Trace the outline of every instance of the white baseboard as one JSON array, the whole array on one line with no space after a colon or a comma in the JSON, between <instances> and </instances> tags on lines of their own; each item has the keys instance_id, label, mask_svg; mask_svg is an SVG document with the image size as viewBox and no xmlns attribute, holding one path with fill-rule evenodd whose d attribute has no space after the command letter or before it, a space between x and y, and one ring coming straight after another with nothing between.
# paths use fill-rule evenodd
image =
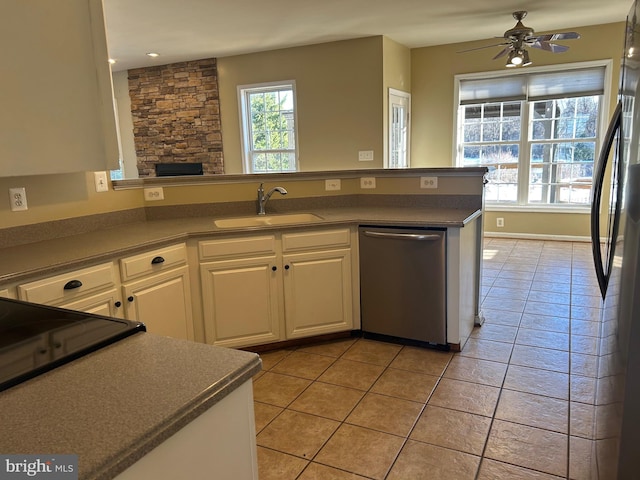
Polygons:
<instances>
[{"instance_id":1,"label":"white baseboard","mask_svg":"<svg viewBox=\"0 0 640 480\"><path fill-rule=\"evenodd\" d=\"M549 234L512 233L510 232L496 232L484 231L484 238L508 238L517 239L540 240L558 241L581 242L591 243L591 238L586 236L553 235Z\"/></svg>"}]
</instances>

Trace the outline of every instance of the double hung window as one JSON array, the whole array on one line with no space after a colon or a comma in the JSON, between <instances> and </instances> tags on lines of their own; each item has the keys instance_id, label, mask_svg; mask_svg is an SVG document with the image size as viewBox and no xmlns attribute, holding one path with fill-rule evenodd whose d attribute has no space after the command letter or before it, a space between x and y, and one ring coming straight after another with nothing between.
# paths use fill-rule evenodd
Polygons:
<instances>
[{"instance_id":1,"label":"double hung window","mask_svg":"<svg viewBox=\"0 0 640 480\"><path fill-rule=\"evenodd\" d=\"M273 84L266 84L238 87L238 91L240 103L240 115L242 124L244 168L245 173L266 173L293 172L297 170L297 155L295 97L295 83L292 81Z\"/></svg>"},{"instance_id":2,"label":"double hung window","mask_svg":"<svg viewBox=\"0 0 640 480\"><path fill-rule=\"evenodd\" d=\"M606 72L605 64L559 70L530 71L514 75L490 77L464 76L457 77L459 105L457 115L457 165L462 166L485 166L489 169L486 199L488 204L523 206L587 206L590 201L592 174L597 152L600 127L603 123L602 119Z\"/></svg>"}]
</instances>

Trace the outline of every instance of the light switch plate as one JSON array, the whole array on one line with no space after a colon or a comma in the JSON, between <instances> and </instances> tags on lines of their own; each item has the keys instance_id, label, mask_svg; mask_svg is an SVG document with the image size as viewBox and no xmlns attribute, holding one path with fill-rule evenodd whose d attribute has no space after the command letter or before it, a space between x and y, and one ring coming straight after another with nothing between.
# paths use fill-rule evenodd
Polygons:
<instances>
[{"instance_id":1,"label":"light switch plate","mask_svg":"<svg viewBox=\"0 0 640 480\"><path fill-rule=\"evenodd\" d=\"M107 171L100 171L98 172L94 172L94 179L96 192L105 192L109 190L107 175Z\"/></svg>"}]
</instances>

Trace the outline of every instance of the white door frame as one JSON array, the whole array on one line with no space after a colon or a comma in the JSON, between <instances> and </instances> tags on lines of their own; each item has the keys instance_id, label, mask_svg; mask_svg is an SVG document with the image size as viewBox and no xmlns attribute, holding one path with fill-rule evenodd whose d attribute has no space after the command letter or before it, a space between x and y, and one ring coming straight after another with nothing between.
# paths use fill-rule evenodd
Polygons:
<instances>
[{"instance_id":1,"label":"white door frame","mask_svg":"<svg viewBox=\"0 0 640 480\"><path fill-rule=\"evenodd\" d=\"M393 110L392 106L394 103L405 106L407 115L405 120L406 124L405 140L406 162L406 168L410 167L410 143L411 121L411 94L397 89L389 88L388 95L388 108L387 155L385 155L384 168L390 168L390 160L392 156L393 145L391 141L392 137L391 133L393 125Z\"/></svg>"}]
</instances>

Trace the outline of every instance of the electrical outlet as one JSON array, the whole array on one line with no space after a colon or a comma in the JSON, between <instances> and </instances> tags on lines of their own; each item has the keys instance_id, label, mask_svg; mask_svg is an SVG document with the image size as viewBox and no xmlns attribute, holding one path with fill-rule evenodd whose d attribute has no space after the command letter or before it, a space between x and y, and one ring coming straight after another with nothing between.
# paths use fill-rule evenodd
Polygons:
<instances>
[{"instance_id":1,"label":"electrical outlet","mask_svg":"<svg viewBox=\"0 0 640 480\"><path fill-rule=\"evenodd\" d=\"M20 187L18 188L10 188L9 191L10 203L10 207L12 211L24 211L28 209L26 194L26 191L24 187Z\"/></svg>"},{"instance_id":2,"label":"electrical outlet","mask_svg":"<svg viewBox=\"0 0 640 480\"><path fill-rule=\"evenodd\" d=\"M499 216L496 220L496 226L499 227L504 227L504 218L500 217Z\"/></svg>"},{"instance_id":3,"label":"electrical outlet","mask_svg":"<svg viewBox=\"0 0 640 480\"><path fill-rule=\"evenodd\" d=\"M336 191L341 189L341 180L339 179L333 179L329 180L325 180L325 190L328 191Z\"/></svg>"},{"instance_id":4,"label":"electrical outlet","mask_svg":"<svg viewBox=\"0 0 640 480\"><path fill-rule=\"evenodd\" d=\"M156 187L152 188L144 188L144 196L145 200L150 201L155 201L162 200L164 199L163 188L161 187Z\"/></svg>"},{"instance_id":5,"label":"electrical outlet","mask_svg":"<svg viewBox=\"0 0 640 480\"><path fill-rule=\"evenodd\" d=\"M420 177L420 188L423 189L434 189L438 188L438 177Z\"/></svg>"},{"instance_id":6,"label":"electrical outlet","mask_svg":"<svg viewBox=\"0 0 640 480\"><path fill-rule=\"evenodd\" d=\"M373 161L374 159L374 151L370 150L366 150L368 151L359 151L358 154L358 160L361 161Z\"/></svg>"},{"instance_id":7,"label":"electrical outlet","mask_svg":"<svg viewBox=\"0 0 640 480\"><path fill-rule=\"evenodd\" d=\"M374 177L364 177L360 178L360 188L363 189L375 189L376 187L376 178Z\"/></svg>"},{"instance_id":8,"label":"electrical outlet","mask_svg":"<svg viewBox=\"0 0 640 480\"><path fill-rule=\"evenodd\" d=\"M101 171L99 172L94 172L94 179L96 192L105 192L109 189L107 177L107 171Z\"/></svg>"}]
</instances>

